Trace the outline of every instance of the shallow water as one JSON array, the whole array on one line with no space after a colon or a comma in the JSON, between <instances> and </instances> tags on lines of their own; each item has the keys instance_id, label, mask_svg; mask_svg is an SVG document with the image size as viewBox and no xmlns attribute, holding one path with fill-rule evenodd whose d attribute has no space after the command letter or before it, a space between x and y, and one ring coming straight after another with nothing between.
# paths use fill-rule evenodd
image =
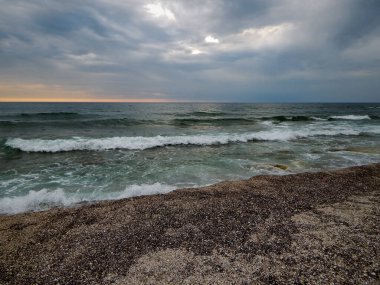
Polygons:
<instances>
[{"instance_id":1,"label":"shallow water","mask_svg":"<svg viewBox=\"0 0 380 285\"><path fill-rule=\"evenodd\" d=\"M191 187L210 184L224 180L232 180L246 178L260 174L281 174L332 169L380 161L380 104L176 104L78 103L74 104L58 103L0 103L0 213L12 213L45 209L55 206L69 206L78 202L120 198L146 194L163 193L181 187Z\"/></svg>"}]
</instances>

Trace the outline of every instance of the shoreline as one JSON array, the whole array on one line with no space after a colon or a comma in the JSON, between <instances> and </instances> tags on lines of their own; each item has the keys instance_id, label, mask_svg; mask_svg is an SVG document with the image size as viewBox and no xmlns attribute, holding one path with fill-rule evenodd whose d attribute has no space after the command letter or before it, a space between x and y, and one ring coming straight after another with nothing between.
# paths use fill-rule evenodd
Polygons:
<instances>
[{"instance_id":1,"label":"shoreline","mask_svg":"<svg viewBox=\"0 0 380 285\"><path fill-rule=\"evenodd\" d=\"M168 193L92 203L72 208L55 208L45 211L0 216L0 284L137 284L155 283L168 284L228 284L232 282L236 284L250 283L261 284L295 284L357 283L376 284L380 277L380 231L378 223L380 219L380 163L331 171L282 175L259 175L246 180L226 182L199 188L178 189Z\"/></svg>"}]
</instances>

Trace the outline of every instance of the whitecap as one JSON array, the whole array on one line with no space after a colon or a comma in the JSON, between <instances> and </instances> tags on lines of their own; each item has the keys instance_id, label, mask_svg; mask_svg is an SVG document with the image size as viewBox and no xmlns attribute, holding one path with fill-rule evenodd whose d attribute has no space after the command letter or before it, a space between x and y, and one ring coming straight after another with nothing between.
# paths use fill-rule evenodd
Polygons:
<instances>
[{"instance_id":1,"label":"whitecap","mask_svg":"<svg viewBox=\"0 0 380 285\"><path fill-rule=\"evenodd\" d=\"M60 188L53 190L43 189L39 191L30 191L26 194L22 196L5 197L0 199L0 214L14 214L33 211L41 211L56 207L70 207L82 202L91 202L105 200L111 200L127 198L139 196L167 193L176 189L177 187L173 185L169 185L158 183L153 184L129 185L123 191L107 193L101 192L85 193L79 194L79 192L72 193L66 192Z\"/></svg>"},{"instance_id":2,"label":"whitecap","mask_svg":"<svg viewBox=\"0 0 380 285\"><path fill-rule=\"evenodd\" d=\"M367 115L343 115L339 116L331 116L330 118L334 119L349 120L370 120L371 118Z\"/></svg>"},{"instance_id":3,"label":"whitecap","mask_svg":"<svg viewBox=\"0 0 380 285\"><path fill-rule=\"evenodd\" d=\"M215 145L222 145L232 143L245 143L251 141L287 141L295 139L316 136L356 135L360 135L361 131L355 130L350 128L314 129L293 130L288 128L277 128L272 130L246 133L229 133L190 135L177 136L131 137L86 138L76 137L68 139L57 139L53 140L12 138L7 140L5 144L12 148L28 152L60 152L89 150L93 151L100 150L124 149L133 150L142 150L151 148L175 145L192 145L196 146Z\"/></svg>"},{"instance_id":4,"label":"whitecap","mask_svg":"<svg viewBox=\"0 0 380 285\"><path fill-rule=\"evenodd\" d=\"M328 119L317 117L312 116L311 119L317 121L327 121Z\"/></svg>"},{"instance_id":5,"label":"whitecap","mask_svg":"<svg viewBox=\"0 0 380 285\"><path fill-rule=\"evenodd\" d=\"M31 211L39 211L48 209L54 207L64 207L80 202L78 198L74 197L70 197L61 189L57 189L53 191L48 191L47 189L43 189L39 191L31 191L23 196L6 197L0 199L0 214L14 214Z\"/></svg>"},{"instance_id":6,"label":"whitecap","mask_svg":"<svg viewBox=\"0 0 380 285\"><path fill-rule=\"evenodd\" d=\"M156 182L158 183L151 184L131 185L125 188L123 192L118 194L115 198L117 199L128 198L138 196L150 195L159 194L164 194L172 191L176 189L177 188L176 186L163 184Z\"/></svg>"}]
</instances>

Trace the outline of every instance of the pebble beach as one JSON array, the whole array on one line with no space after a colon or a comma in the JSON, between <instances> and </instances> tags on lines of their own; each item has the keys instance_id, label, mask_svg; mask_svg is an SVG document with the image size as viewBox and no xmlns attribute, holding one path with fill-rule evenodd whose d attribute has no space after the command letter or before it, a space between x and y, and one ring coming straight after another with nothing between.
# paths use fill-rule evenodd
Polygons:
<instances>
[{"instance_id":1,"label":"pebble beach","mask_svg":"<svg viewBox=\"0 0 380 285\"><path fill-rule=\"evenodd\" d=\"M334 284L380 284L380 229L379 224L380 204L380 163L324 172L295 174L282 176L270 175L257 176L246 180L219 183L211 186L176 190L170 193L80 205L73 208L55 208L46 211L0 216L0 284Z\"/></svg>"}]
</instances>

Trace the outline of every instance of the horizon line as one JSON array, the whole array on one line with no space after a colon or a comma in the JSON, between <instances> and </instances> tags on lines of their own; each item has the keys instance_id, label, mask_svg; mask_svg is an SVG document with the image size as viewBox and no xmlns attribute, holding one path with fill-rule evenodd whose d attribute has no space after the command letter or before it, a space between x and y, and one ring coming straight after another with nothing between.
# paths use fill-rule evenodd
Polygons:
<instances>
[{"instance_id":1,"label":"horizon line","mask_svg":"<svg viewBox=\"0 0 380 285\"><path fill-rule=\"evenodd\" d=\"M376 102L374 101L370 102L356 101L309 101L293 101L295 102L287 101L193 101L171 100L110 100L93 100L89 101L83 100L53 100L47 101L31 100L20 101L8 100L3 100L2 101L0 97L0 103L158 103L156 104L164 103L204 103L215 104L219 103L226 104L230 103L233 104L380 104L380 102Z\"/></svg>"},{"instance_id":2,"label":"horizon line","mask_svg":"<svg viewBox=\"0 0 380 285\"><path fill-rule=\"evenodd\" d=\"M136 98L128 99L88 99L90 100L84 99L66 99L62 98L54 99L38 99L40 98L32 99L22 98L18 99L10 98L0 98L0 103L156 103L177 102L181 102L183 101L175 100L150 98L144 99L134 99Z\"/></svg>"}]
</instances>

